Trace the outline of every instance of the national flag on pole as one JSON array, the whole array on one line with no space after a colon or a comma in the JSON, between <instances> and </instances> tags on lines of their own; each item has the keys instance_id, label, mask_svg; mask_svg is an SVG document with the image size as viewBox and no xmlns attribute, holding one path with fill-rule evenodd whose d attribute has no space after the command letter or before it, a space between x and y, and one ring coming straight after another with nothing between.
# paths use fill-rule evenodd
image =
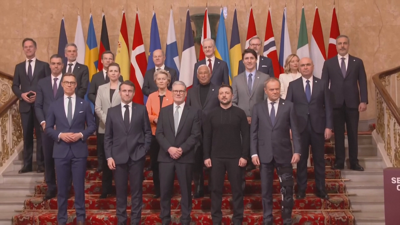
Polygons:
<instances>
[{"instance_id":1,"label":"national flag on pole","mask_svg":"<svg viewBox=\"0 0 400 225\"><path fill-rule=\"evenodd\" d=\"M291 54L292 54L290 39L288 30L287 21L287 15L286 6L284 9L282 23L281 39L280 48L279 60L281 73L285 72L284 71L284 64L287 57Z\"/></svg>"},{"instance_id":2,"label":"national flag on pole","mask_svg":"<svg viewBox=\"0 0 400 225\"><path fill-rule=\"evenodd\" d=\"M226 8L221 10L221 11L218 28L217 32L216 43L215 53L215 57L222 60L226 62L228 67L230 83L232 83L233 78L231 74L230 67L230 62L228 44L226 31L224 15L224 10L226 10Z\"/></svg>"},{"instance_id":3,"label":"national flag on pole","mask_svg":"<svg viewBox=\"0 0 400 225\"><path fill-rule=\"evenodd\" d=\"M271 59L274 70L274 76L279 79L280 71L280 67L277 54L276 45L274 35L271 18L271 10L269 7L268 13L266 27L265 37L264 42L263 55Z\"/></svg>"},{"instance_id":4,"label":"national flag on pole","mask_svg":"<svg viewBox=\"0 0 400 225\"><path fill-rule=\"evenodd\" d=\"M314 76L321 78L321 76L323 65L326 59L326 54L324 42L323 33L319 15L318 8L317 6L315 9L315 13L311 42L311 49L310 54L312 61L313 59L314 67Z\"/></svg>"},{"instance_id":5,"label":"national flag on pole","mask_svg":"<svg viewBox=\"0 0 400 225\"><path fill-rule=\"evenodd\" d=\"M147 70L151 69L155 67L155 65L153 61L153 51L158 50L156 49L161 49L161 45L160 40L158 26L155 12L153 12L153 15L151 23L150 42L149 54L148 61Z\"/></svg>"},{"instance_id":6,"label":"national flag on pole","mask_svg":"<svg viewBox=\"0 0 400 225\"><path fill-rule=\"evenodd\" d=\"M58 55L62 57L64 65L67 65L67 58L65 56L65 48L68 42L67 43L67 38L65 28L65 23L64 18L62 18L60 28L59 38L58 47Z\"/></svg>"},{"instance_id":7,"label":"national flag on pole","mask_svg":"<svg viewBox=\"0 0 400 225\"><path fill-rule=\"evenodd\" d=\"M83 31L81 19L79 14L78 16L77 24L76 28L75 39L74 43L77 45L77 54L78 52L77 58L77 62L83 64L85 63L85 59L86 55L85 52L86 48L85 43Z\"/></svg>"},{"instance_id":8,"label":"national flag on pole","mask_svg":"<svg viewBox=\"0 0 400 225\"><path fill-rule=\"evenodd\" d=\"M165 65L176 70L179 81L179 70L180 66L179 57L178 51L176 38L174 24L173 16L173 12L171 8L170 13L170 15L168 32L166 46L166 56Z\"/></svg>"},{"instance_id":9,"label":"national flag on pole","mask_svg":"<svg viewBox=\"0 0 400 225\"><path fill-rule=\"evenodd\" d=\"M182 57L180 71L180 78L179 80L184 82L185 83L187 87L191 87L193 83L193 77L194 65L197 61L196 58L196 54L195 50L194 43L193 33L190 20L190 15L189 10L187 10L184 41L182 52Z\"/></svg>"},{"instance_id":10,"label":"national flag on pole","mask_svg":"<svg viewBox=\"0 0 400 225\"><path fill-rule=\"evenodd\" d=\"M245 48L246 49L248 48L250 43L249 42L252 37L257 36L256 26L255 23L253 13L252 7L250 10L248 25L247 35L246 39Z\"/></svg>"},{"instance_id":11,"label":"national flag on pole","mask_svg":"<svg viewBox=\"0 0 400 225\"><path fill-rule=\"evenodd\" d=\"M91 81L93 75L97 72L98 56L98 48L96 38L92 15L90 13L90 20L88 30L86 45L85 58L85 65L88 67L89 71L89 81Z\"/></svg>"},{"instance_id":12,"label":"national flag on pole","mask_svg":"<svg viewBox=\"0 0 400 225\"><path fill-rule=\"evenodd\" d=\"M332 18L330 34L329 44L328 51L328 58L326 59L329 59L337 55L336 43L336 39L340 34L340 32L336 14L335 7L333 7L333 11Z\"/></svg>"},{"instance_id":13,"label":"national flag on pole","mask_svg":"<svg viewBox=\"0 0 400 225\"><path fill-rule=\"evenodd\" d=\"M129 50L128 33L126 19L125 12L123 11L119 37L116 55L115 62L119 64L120 68L120 73L123 78L123 80L129 80L130 78L130 65Z\"/></svg>"},{"instance_id":14,"label":"national flag on pole","mask_svg":"<svg viewBox=\"0 0 400 225\"><path fill-rule=\"evenodd\" d=\"M110 46L109 42L108 33L106 22L105 14L103 12L102 17L102 25L100 41L99 52L98 65L98 69L99 71L103 70L103 65L101 61L102 55L106 50L110 50Z\"/></svg>"},{"instance_id":15,"label":"national flag on pole","mask_svg":"<svg viewBox=\"0 0 400 225\"><path fill-rule=\"evenodd\" d=\"M305 12L304 7L303 5L302 10L301 20L300 27L299 36L297 50L297 55L299 56L299 60L300 59L304 57L310 57L309 47L308 40L307 29L305 17Z\"/></svg>"},{"instance_id":16,"label":"national flag on pole","mask_svg":"<svg viewBox=\"0 0 400 225\"><path fill-rule=\"evenodd\" d=\"M232 80L238 73L238 68L239 62L242 58L242 54L241 47L239 31L237 17L237 12L235 7L235 9L233 19L230 47L229 53L230 61L231 68L230 69L232 77Z\"/></svg>"},{"instance_id":17,"label":"national flag on pole","mask_svg":"<svg viewBox=\"0 0 400 225\"><path fill-rule=\"evenodd\" d=\"M135 85L136 89L135 90L135 94L133 98L133 102L140 104L144 104L142 89L144 79L144 75L146 71L147 63L145 50L142 35L141 29L139 21L138 12L136 12L135 28L133 37L132 50L131 54L130 79Z\"/></svg>"},{"instance_id":18,"label":"national flag on pole","mask_svg":"<svg viewBox=\"0 0 400 225\"><path fill-rule=\"evenodd\" d=\"M205 55L203 51L203 41L208 38L211 38L211 30L208 15L208 9L206 8L204 17L203 21L202 32L200 48L199 59L199 61L204 59L205 57Z\"/></svg>"}]
</instances>

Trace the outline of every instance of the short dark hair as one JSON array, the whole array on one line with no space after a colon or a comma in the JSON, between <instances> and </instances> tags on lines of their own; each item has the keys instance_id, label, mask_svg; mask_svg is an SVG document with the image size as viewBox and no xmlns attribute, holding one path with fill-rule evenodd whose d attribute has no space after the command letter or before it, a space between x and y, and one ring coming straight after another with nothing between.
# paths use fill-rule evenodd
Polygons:
<instances>
[{"instance_id":1,"label":"short dark hair","mask_svg":"<svg viewBox=\"0 0 400 225\"><path fill-rule=\"evenodd\" d=\"M119 90L121 90L121 86L123 85L127 85L133 87L133 88L135 92L135 86L133 82L129 80L126 80L122 82L121 83L119 87Z\"/></svg>"},{"instance_id":2,"label":"short dark hair","mask_svg":"<svg viewBox=\"0 0 400 225\"><path fill-rule=\"evenodd\" d=\"M118 63L112 62L114 63L110 63L107 70L108 73L108 69L112 66L114 66L118 67L120 73L120 67Z\"/></svg>"},{"instance_id":3,"label":"short dark hair","mask_svg":"<svg viewBox=\"0 0 400 225\"><path fill-rule=\"evenodd\" d=\"M342 35L344 34L340 35L336 38L336 42L339 38L346 38L348 40L348 44L350 44L350 40L348 36L346 35Z\"/></svg>"},{"instance_id":4,"label":"short dark hair","mask_svg":"<svg viewBox=\"0 0 400 225\"><path fill-rule=\"evenodd\" d=\"M26 38L24 39L23 39L22 43L22 47L24 47L25 42L29 41L33 42L33 43L36 49L37 45L36 41L31 38Z\"/></svg>"},{"instance_id":5,"label":"short dark hair","mask_svg":"<svg viewBox=\"0 0 400 225\"><path fill-rule=\"evenodd\" d=\"M60 55L56 54L53 54L50 58L50 61L55 58L60 58L63 64L63 60L61 59L63 59Z\"/></svg>"},{"instance_id":6,"label":"short dark hair","mask_svg":"<svg viewBox=\"0 0 400 225\"><path fill-rule=\"evenodd\" d=\"M113 57L113 61L115 57L114 54L114 53L109 50L107 50L103 52L101 56L101 59L103 59L103 56L106 54L111 54Z\"/></svg>"},{"instance_id":7,"label":"short dark hair","mask_svg":"<svg viewBox=\"0 0 400 225\"><path fill-rule=\"evenodd\" d=\"M64 75L63 73L62 80L63 81L65 77L74 77L75 81L77 81L76 76L72 73L65 73Z\"/></svg>"},{"instance_id":8,"label":"short dark hair","mask_svg":"<svg viewBox=\"0 0 400 225\"><path fill-rule=\"evenodd\" d=\"M219 87L219 91L221 88L228 88L232 91L230 92L233 93L233 90L231 86L227 84L224 84L224 83Z\"/></svg>"},{"instance_id":9,"label":"short dark hair","mask_svg":"<svg viewBox=\"0 0 400 225\"><path fill-rule=\"evenodd\" d=\"M243 51L242 58L244 58L245 54L251 53L249 54L252 54L257 60L257 53L252 49L246 49Z\"/></svg>"}]
</instances>

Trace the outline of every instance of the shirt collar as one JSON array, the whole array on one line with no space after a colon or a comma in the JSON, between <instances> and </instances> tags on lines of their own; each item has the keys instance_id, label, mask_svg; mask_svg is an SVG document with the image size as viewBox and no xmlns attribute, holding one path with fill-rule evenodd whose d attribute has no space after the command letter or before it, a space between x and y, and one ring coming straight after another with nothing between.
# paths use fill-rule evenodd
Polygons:
<instances>
[{"instance_id":1,"label":"shirt collar","mask_svg":"<svg viewBox=\"0 0 400 225\"><path fill-rule=\"evenodd\" d=\"M254 70L249 72L250 71L245 70L246 76L248 77L250 73L254 76L253 77L255 76L256 70L255 68Z\"/></svg>"},{"instance_id":2,"label":"shirt collar","mask_svg":"<svg viewBox=\"0 0 400 225\"><path fill-rule=\"evenodd\" d=\"M347 61L349 57L349 54L344 55L346 56L340 56L342 55L338 54L338 59L341 60L341 58L345 58L345 61Z\"/></svg>"},{"instance_id":3,"label":"shirt collar","mask_svg":"<svg viewBox=\"0 0 400 225\"><path fill-rule=\"evenodd\" d=\"M105 69L103 69L103 74L106 74L107 72L107 70Z\"/></svg>"},{"instance_id":4,"label":"shirt collar","mask_svg":"<svg viewBox=\"0 0 400 225\"><path fill-rule=\"evenodd\" d=\"M274 103L274 107L275 106L279 104L279 100L281 99L277 98L279 99L275 101L276 105ZM269 106L272 102L268 97L267 100Z\"/></svg>"},{"instance_id":5,"label":"shirt collar","mask_svg":"<svg viewBox=\"0 0 400 225\"><path fill-rule=\"evenodd\" d=\"M27 61L29 64L29 60L32 60L33 63L37 62L36 61L36 57L35 57L31 59L26 59L26 63Z\"/></svg>"},{"instance_id":6,"label":"shirt collar","mask_svg":"<svg viewBox=\"0 0 400 225\"><path fill-rule=\"evenodd\" d=\"M307 82L305 81L308 80L310 81L311 84L313 81L313 76L312 76L308 79L307 79L302 76L303 83Z\"/></svg>"},{"instance_id":7,"label":"shirt collar","mask_svg":"<svg viewBox=\"0 0 400 225\"><path fill-rule=\"evenodd\" d=\"M76 99L76 97L75 93L73 95L69 96L68 96L64 94L64 99L68 99L68 97L71 97L71 99Z\"/></svg>"},{"instance_id":8,"label":"shirt collar","mask_svg":"<svg viewBox=\"0 0 400 225\"><path fill-rule=\"evenodd\" d=\"M157 70L157 68L160 68L161 70L165 70L165 64L163 64L163 65L159 67L155 66L155 70Z\"/></svg>"},{"instance_id":9,"label":"shirt collar","mask_svg":"<svg viewBox=\"0 0 400 225\"><path fill-rule=\"evenodd\" d=\"M132 106L132 101L128 104L127 104L131 110ZM126 104L122 102L121 103L121 107L124 108L125 108L125 106Z\"/></svg>"},{"instance_id":10,"label":"shirt collar","mask_svg":"<svg viewBox=\"0 0 400 225\"><path fill-rule=\"evenodd\" d=\"M77 62L76 63L76 59L75 61L71 62L67 61L67 67L69 63L70 65L72 63L73 65L71 66L75 66Z\"/></svg>"},{"instance_id":11,"label":"shirt collar","mask_svg":"<svg viewBox=\"0 0 400 225\"><path fill-rule=\"evenodd\" d=\"M183 103L179 105L181 109L183 109L185 105L185 102L183 102ZM177 105L178 106L174 101L173 106L175 110Z\"/></svg>"},{"instance_id":12,"label":"shirt collar","mask_svg":"<svg viewBox=\"0 0 400 225\"><path fill-rule=\"evenodd\" d=\"M207 56L205 59L206 62L208 62L208 58L209 60L210 58L213 63L215 60L215 55L213 55L213 56L209 58Z\"/></svg>"},{"instance_id":13,"label":"shirt collar","mask_svg":"<svg viewBox=\"0 0 400 225\"><path fill-rule=\"evenodd\" d=\"M55 75L51 74L51 79L53 82L54 78L58 78L57 82L58 81L60 81L62 76L62 74L61 74L57 76L53 76Z\"/></svg>"}]
</instances>

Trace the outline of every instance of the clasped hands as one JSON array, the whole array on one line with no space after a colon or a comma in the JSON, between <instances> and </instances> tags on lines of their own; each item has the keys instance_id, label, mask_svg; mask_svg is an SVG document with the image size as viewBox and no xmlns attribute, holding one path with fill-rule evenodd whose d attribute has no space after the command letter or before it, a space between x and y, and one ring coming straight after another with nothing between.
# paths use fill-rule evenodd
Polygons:
<instances>
[{"instance_id":1,"label":"clasped hands","mask_svg":"<svg viewBox=\"0 0 400 225\"><path fill-rule=\"evenodd\" d=\"M168 153L169 153L171 158L176 159L180 158L181 157L183 152L182 148L171 147L168 149Z\"/></svg>"},{"instance_id":2,"label":"clasped hands","mask_svg":"<svg viewBox=\"0 0 400 225\"><path fill-rule=\"evenodd\" d=\"M243 167L245 167L247 164L247 160L241 157L239 160L238 166ZM204 160L204 165L208 168L212 167L212 163L210 158Z\"/></svg>"},{"instance_id":3,"label":"clasped hands","mask_svg":"<svg viewBox=\"0 0 400 225\"><path fill-rule=\"evenodd\" d=\"M67 143L70 143L75 142L82 138L82 134L80 133L74 133L70 132L72 133L61 133L60 135L60 139Z\"/></svg>"}]
</instances>

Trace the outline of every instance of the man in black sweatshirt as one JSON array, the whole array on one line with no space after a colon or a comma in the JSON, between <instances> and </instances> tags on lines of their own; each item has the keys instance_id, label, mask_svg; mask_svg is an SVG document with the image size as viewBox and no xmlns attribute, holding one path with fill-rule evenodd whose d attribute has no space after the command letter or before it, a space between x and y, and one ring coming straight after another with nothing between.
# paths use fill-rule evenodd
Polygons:
<instances>
[{"instance_id":1,"label":"man in black sweatshirt","mask_svg":"<svg viewBox=\"0 0 400 225\"><path fill-rule=\"evenodd\" d=\"M213 182L211 189L211 211L213 224L221 224L222 216L221 206L225 172L227 172L232 192L234 213L232 219L234 225L238 224L242 224L244 207L243 200L243 192L242 188L243 176L248 158L250 145L249 130L246 114L242 109L232 105L233 90L231 86L222 84L219 89L218 98L220 102L220 106L208 114L205 124L203 126L204 135L203 142L203 149L204 163L206 167L211 168L211 179Z\"/></svg>"}]
</instances>

